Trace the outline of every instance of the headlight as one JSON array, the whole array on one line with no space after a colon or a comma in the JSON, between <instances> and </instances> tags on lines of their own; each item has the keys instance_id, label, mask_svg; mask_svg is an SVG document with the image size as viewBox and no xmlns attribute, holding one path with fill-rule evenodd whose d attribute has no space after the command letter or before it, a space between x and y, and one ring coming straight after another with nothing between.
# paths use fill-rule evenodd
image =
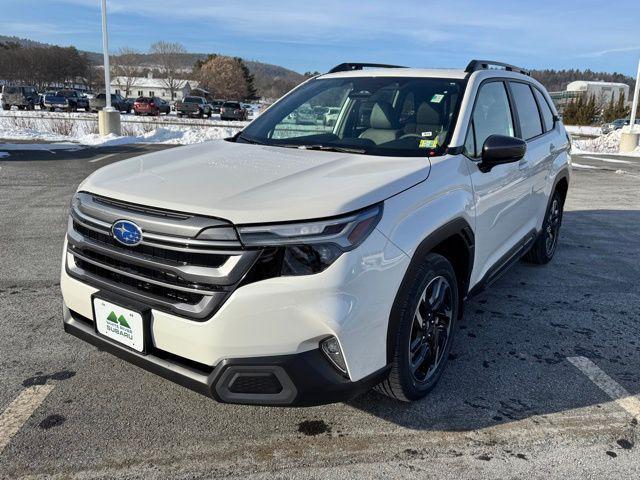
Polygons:
<instances>
[{"instance_id":1,"label":"headlight","mask_svg":"<svg viewBox=\"0 0 640 480\"><path fill-rule=\"evenodd\" d=\"M282 224L272 224L253 226L243 226L238 228L242 243L248 246L275 246L295 244L322 244L329 243L337 246L344 251L350 250L361 244L376 226L382 214L382 205L376 205L365 210L346 216L323 220Z\"/></svg>"},{"instance_id":2,"label":"headlight","mask_svg":"<svg viewBox=\"0 0 640 480\"><path fill-rule=\"evenodd\" d=\"M248 247L275 247L280 254L273 256L280 262L279 275L306 275L320 272L329 266L343 253L357 247L369 236L378 223L382 215L382 205L380 204L349 215L323 220L318 220L292 223L249 226L240 226L238 230L242 243Z\"/></svg>"}]
</instances>

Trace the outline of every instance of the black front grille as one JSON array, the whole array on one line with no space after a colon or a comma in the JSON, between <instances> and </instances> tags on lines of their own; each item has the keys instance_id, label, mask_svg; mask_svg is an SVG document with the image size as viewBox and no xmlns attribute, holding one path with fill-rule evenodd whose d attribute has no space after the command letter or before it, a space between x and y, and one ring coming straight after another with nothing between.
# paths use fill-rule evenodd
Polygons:
<instances>
[{"instance_id":1,"label":"black front grille","mask_svg":"<svg viewBox=\"0 0 640 480\"><path fill-rule=\"evenodd\" d=\"M223 265L229 256L222 254L195 253L184 251L171 250L147 245L139 245L132 247L124 247L116 242L109 234L98 232L89 228L85 227L77 222L73 222L73 229L85 237L97 242L119 250L123 252L131 252L146 256L158 260L169 261L184 265L193 265L213 268L217 268Z\"/></svg>"},{"instance_id":2,"label":"black front grille","mask_svg":"<svg viewBox=\"0 0 640 480\"><path fill-rule=\"evenodd\" d=\"M90 260L115 268L122 272L144 277L148 279L159 281L164 283L181 287L209 289L216 288L209 286L205 287L185 280L177 275L167 271L150 268L123 261L117 259L91 250L79 248L71 246L71 250Z\"/></svg>"},{"instance_id":3,"label":"black front grille","mask_svg":"<svg viewBox=\"0 0 640 480\"><path fill-rule=\"evenodd\" d=\"M127 286L146 294L161 298L171 302L177 302L195 305L203 299L204 295L195 293L178 290L163 286L157 285L114 272L85 261L75 256L75 261L76 265L87 273L103 279L109 282L115 283L122 286Z\"/></svg>"}]
</instances>

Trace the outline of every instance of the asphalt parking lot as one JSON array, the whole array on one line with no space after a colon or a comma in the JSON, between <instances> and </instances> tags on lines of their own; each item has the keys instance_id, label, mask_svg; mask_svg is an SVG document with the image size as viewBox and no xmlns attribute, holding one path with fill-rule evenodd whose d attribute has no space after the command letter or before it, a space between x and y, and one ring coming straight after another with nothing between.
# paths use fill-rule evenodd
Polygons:
<instances>
[{"instance_id":1,"label":"asphalt parking lot","mask_svg":"<svg viewBox=\"0 0 640 480\"><path fill-rule=\"evenodd\" d=\"M396 403L372 391L348 403L311 408L291 409L222 405L123 362L62 332L59 268L70 197L81 180L100 166L166 146L131 145L70 151L12 151L0 163L0 410L0 478L17 478L307 478L638 478L640 474L639 436L640 398L640 158L577 156L558 251L552 264L542 267L519 263L484 293L470 301L456 336L448 367L438 387L425 401L409 405Z\"/></svg>"}]
</instances>

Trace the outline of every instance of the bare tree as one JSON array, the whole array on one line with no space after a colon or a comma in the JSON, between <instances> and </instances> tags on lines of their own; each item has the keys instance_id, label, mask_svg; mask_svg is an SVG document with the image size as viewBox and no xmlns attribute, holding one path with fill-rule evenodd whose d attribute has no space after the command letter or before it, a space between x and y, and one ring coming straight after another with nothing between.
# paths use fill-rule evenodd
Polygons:
<instances>
[{"instance_id":1,"label":"bare tree","mask_svg":"<svg viewBox=\"0 0 640 480\"><path fill-rule=\"evenodd\" d=\"M140 52L132 48L126 47L121 47L111 59L114 72L125 92L125 97L129 97L133 87L138 83L140 59Z\"/></svg>"},{"instance_id":2,"label":"bare tree","mask_svg":"<svg viewBox=\"0 0 640 480\"><path fill-rule=\"evenodd\" d=\"M185 82L179 78L183 68L184 56L187 52L184 46L179 43L159 41L150 46L150 51L161 72L163 82L165 87L170 91L171 99L175 99L175 92L182 88Z\"/></svg>"}]
</instances>

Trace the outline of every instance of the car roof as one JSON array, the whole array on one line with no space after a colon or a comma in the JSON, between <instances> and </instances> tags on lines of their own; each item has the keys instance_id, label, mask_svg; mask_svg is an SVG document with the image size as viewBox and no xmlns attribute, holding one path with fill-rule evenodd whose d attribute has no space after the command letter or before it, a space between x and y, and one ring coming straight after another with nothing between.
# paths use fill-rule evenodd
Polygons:
<instances>
[{"instance_id":1,"label":"car roof","mask_svg":"<svg viewBox=\"0 0 640 480\"><path fill-rule=\"evenodd\" d=\"M413 78L417 77L426 78L440 78L463 79L467 76L467 72L461 69L430 69L408 68L374 68L370 69L355 70L324 74L317 77L322 79L337 78L368 77L408 77Z\"/></svg>"}]
</instances>

